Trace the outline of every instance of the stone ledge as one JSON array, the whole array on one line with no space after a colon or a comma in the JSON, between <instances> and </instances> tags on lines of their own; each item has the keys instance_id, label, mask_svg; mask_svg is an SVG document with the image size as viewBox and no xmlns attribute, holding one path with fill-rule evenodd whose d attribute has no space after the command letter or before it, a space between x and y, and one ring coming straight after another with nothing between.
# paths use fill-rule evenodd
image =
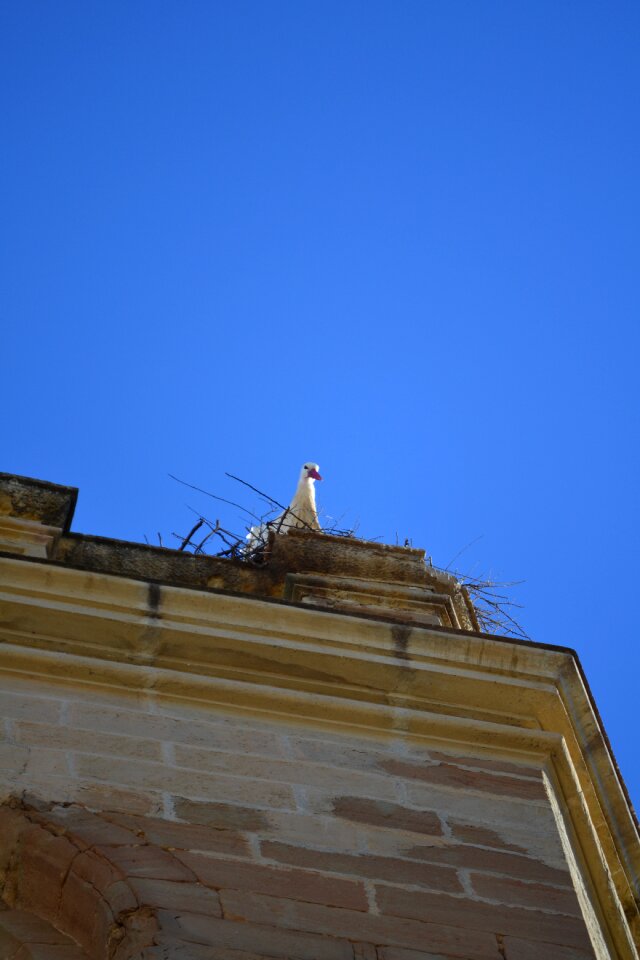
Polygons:
<instances>
[{"instance_id":1,"label":"stone ledge","mask_svg":"<svg viewBox=\"0 0 640 960\"><path fill-rule=\"evenodd\" d=\"M405 614L410 622L427 622L476 632L480 628L467 591L453 576L425 564L425 551L294 529L285 535L271 534L263 563L257 564L241 560L194 555L172 549L68 532L77 496L77 489L0 473L0 521L0 551L43 558L77 569L200 589L215 589L265 598L293 599L288 578L302 575L315 578L314 604L320 607L389 613L396 617ZM351 590L344 588L347 580L354 581ZM360 595L368 594L369 602Z\"/></svg>"},{"instance_id":2,"label":"stone ledge","mask_svg":"<svg viewBox=\"0 0 640 960\"><path fill-rule=\"evenodd\" d=\"M64 532L69 530L75 509L78 493L77 488L55 484L36 479L4 473L0 473L0 515L34 521L48 526L55 527Z\"/></svg>"}]
</instances>

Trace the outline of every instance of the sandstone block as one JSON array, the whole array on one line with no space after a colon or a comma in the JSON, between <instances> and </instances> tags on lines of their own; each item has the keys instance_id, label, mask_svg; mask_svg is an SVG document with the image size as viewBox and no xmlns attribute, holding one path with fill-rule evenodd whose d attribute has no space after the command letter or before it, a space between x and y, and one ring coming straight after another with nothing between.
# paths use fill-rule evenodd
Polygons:
<instances>
[{"instance_id":1,"label":"sandstone block","mask_svg":"<svg viewBox=\"0 0 640 960\"><path fill-rule=\"evenodd\" d=\"M183 852L175 853L193 872L202 883L217 889L227 888L265 893L295 900L309 901L335 906L344 906L356 910L367 911L368 903L364 885L361 881L326 876L305 870L273 867Z\"/></svg>"},{"instance_id":2,"label":"sandstone block","mask_svg":"<svg viewBox=\"0 0 640 960\"><path fill-rule=\"evenodd\" d=\"M450 956L448 957L442 954L424 953L420 951L409 950L399 947L384 947L378 950L378 956L375 960L450 960Z\"/></svg>"},{"instance_id":3,"label":"sandstone block","mask_svg":"<svg viewBox=\"0 0 640 960\"><path fill-rule=\"evenodd\" d=\"M552 948L544 944L519 939L507 936L504 940L504 948L507 958L513 956L519 960L595 960L595 954L590 946L582 949L577 949L554 944Z\"/></svg>"},{"instance_id":4,"label":"sandstone block","mask_svg":"<svg viewBox=\"0 0 640 960\"><path fill-rule=\"evenodd\" d=\"M11 935L20 943L36 944L40 943L48 946L68 944L68 938L48 922L35 914L21 909L0 910L0 926L4 932Z\"/></svg>"},{"instance_id":5,"label":"sandstone block","mask_svg":"<svg viewBox=\"0 0 640 960\"><path fill-rule=\"evenodd\" d=\"M11 960L88 960L88 955L81 948L69 941L67 944L33 944L23 945L17 953L11 957Z\"/></svg>"},{"instance_id":6,"label":"sandstone block","mask_svg":"<svg viewBox=\"0 0 640 960\"><path fill-rule=\"evenodd\" d=\"M247 838L237 831L214 826L208 827L203 825L164 820L160 818L132 816L125 814L108 814L110 823L124 825L138 838L162 847L251 857L252 853Z\"/></svg>"},{"instance_id":7,"label":"sandstone block","mask_svg":"<svg viewBox=\"0 0 640 960\"><path fill-rule=\"evenodd\" d=\"M282 927L292 930L302 930L332 937L342 937L383 946L399 946L430 952L464 960L502 960L493 933L434 922L422 922L410 919L376 915L306 903L299 903L262 895L223 890L220 894L224 915L248 922Z\"/></svg>"},{"instance_id":8,"label":"sandstone block","mask_svg":"<svg viewBox=\"0 0 640 960\"><path fill-rule=\"evenodd\" d=\"M136 846L96 846L94 851L119 868L125 877L143 877L182 881L194 881L194 874L170 853L152 845L145 844Z\"/></svg>"},{"instance_id":9,"label":"sandstone block","mask_svg":"<svg viewBox=\"0 0 640 960\"><path fill-rule=\"evenodd\" d=\"M518 937L546 943L578 947L583 949L590 944L586 929L581 919L521 907L495 906L465 898L460 898L445 894L408 891L399 888L376 885L376 898L381 912L387 915L426 920L431 923L452 924L471 930L508 934Z\"/></svg>"},{"instance_id":10,"label":"sandstone block","mask_svg":"<svg viewBox=\"0 0 640 960\"><path fill-rule=\"evenodd\" d=\"M158 761L162 761L162 744L157 740L130 736L116 735L93 729L87 730L72 727L23 721L15 724L17 742L21 743L65 750L70 749L88 753L93 753Z\"/></svg>"},{"instance_id":11,"label":"sandstone block","mask_svg":"<svg viewBox=\"0 0 640 960\"><path fill-rule=\"evenodd\" d=\"M14 936L10 931L3 929L1 914L0 916L0 956L6 958L13 958L21 947L22 941Z\"/></svg>"},{"instance_id":12,"label":"sandstone block","mask_svg":"<svg viewBox=\"0 0 640 960\"><path fill-rule=\"evenodd\" d=\"M525 852L523 847L507 840L496 831L487 826L481 824L465 823L449 817L448 821L453 837L465 843L475 844L521 853Z\"/></svg>"},{"instance_id":13,"label":"sandstone block","mask_svg":"<svg viewBox=\"0 0 640 960\"><path fill-rule=\"evenodd\" d=\"M273 925L215 919L196 914L182 914L178 917L159 910L159 919L165 930L172 925L177 936L187 941L204 944L210 944L218 949L244 950L257 953L259 957L272 957L284 960L353 960L353 951L350 943L344 939L336 939L334 935L316 935L307 931L279 928Z\"/></svg>"},{"instance_id":14,"label":"sandstone block","mask_svg":"<svg viewBox=\"0 0 640 960\"><path fill-rule=\"evenodd\" d=\"M151 814L162 808L162 795L159 791L147 790L143 792L124 789L115 785L96 782L78 783L74 791L74 800L89 807L96 809L115 811L123 811L140 815Z\"/></svg>"},{"instance_id":15,"label":"sandstone block","mask_svg":"<svg viewBox=\"0 0 640 960\"><path fill-rule=\"evenodd\" d=\"M527 883L514 879L471 872L470 879L473 888L480 897L513 905L520 905L540 909L550 910L576 917L582 916L576 894L573 890L559 889L539 883Z\"/></svg>"},{"instance_id":16,"label":"sandstone block","mask_svg":"<svg viewBox=\"0 0 640 960\"><path fill-rule=\"evenodd\" d=\"M402 852L405 857L433 863L449 864L453 867L476 870L505 875L524 880L544 881L572 889L570 874L567 869L557 869L534 857L489 849L461 843L449 843L441 846L427 845L418 845L406 847Z\"/></svg>"},{"instance_id":17,"label":"sandstone block","mask_svg":"<svg viewBox=\"0 0 640 960\"><path fill-rule=\"evenodd\" d=\"M21 834L30 826L22 811L16 810L6 806L0 806L0 887L4 886L6 879L6 874Z\"/></svg>"},{"instance_id":18,"label":"sandstone block","mask_svg":"<svg viewBox=\"0 0 640 960\"><path fill-rule=\"evenodd\" d=\"M0 716L41 722L46 724L57 725L60 721L62 699L49 697L44 698L33 696L33 687L24 687L20 692L14 693L4 690L0 690Z\"/></svg>"},{"instance_id":19,"label":"sandstone block","mask_svg":"<svg viewBox=\"0 0 640 960\"><path fill-rule=\"evenodd\" d=\"M432 811L412 809L394 803L372 800L351 796L342 796L334 798L333 811L336 816L352 821L399 830L438 836L443 836L443 831L441 821L437 814Z\"/></svg>"},{"instance_id":20,"label":"sandstone block","mask_svg":"<svg viewBox=\"0 0 640 960\"><path fill-rule=\"evenodd\" d=\"M186 745L175 745L176 765L202 771L220 770L237 777L255 777L284 783L301 784L337 791L352 791L370 797L393 800L396 796L393 780L387 776L368 774L320 763L303 763L297 760L280 760L232 754Z\"/></svg>"},{"instance_id":21,"label":"sandstone block","mask_svg":"<svg viewBox=\"0 0 640 960\"><path fill-rule=\"evenodd\" d=\"M61 887L73 861L80 851L63 836L53 836L39 826L33 826L22 835L20 842L20 854L17 860L16 891L17 903L26 908L35 910L41 916L54 922L56 918Z\"/></svg>"},{"instance_id":22,"label":"sandstone block","mask_svg":"<svg viewBox=\"0 0 640 960\"><path fill-rule=\"evenodd\" d=\"M502 772L517 777L524 777L540 781L541 770L524 763L494 759L486 756L474 757L428 749L428 756L433 762L455 764L482 770ZM408 754L415 752L410 749Z\"/></svg>"},{"instance_id":23,"label":"sandstone block","mask_svg":"<svg viewBox=\"0 0 640 960\"><path fill-rule=\"evenodd\" d=\"M475 790L486 793L529 800L546 802L546 794L541 777L534 779L527 779L471 769L451 763L415 764L400 760L391 759L381 762L381 768L394 776L421 781L460 790Z\"/></svg>"},{"instance_id":24,"label":"sandstone block","mask_svg":"<svg viewBox=\"0 0 640 960\"><path fill-rule=\"evenodd\" d=\"M375 880L385 880L401 884L424 886L437 890L462 893L463 889L455 870L448 867L425 863L421 864L397 858L366 855L357 856L317 850L269 841L262 841L261 850L263 857L305 868L362 877Z\"/></svg>"},{"instance_id":25,"label":"sandstone block","mask_svg":"<svg viewBox=\"0 0 640 960\"><path fill-rule=\"evenodd\" d=\"M213 799L217 802L242 803L249 795L257 806L294 809L295 803L292 788L287 785L261 780L215 774L188 772L174 768L167 768L166 764L112 758L95 755L76 754L75 760L79 776L142 790L165 791L202 800Z\"/></svg>"},{"instance_id":26,"label":"sandstone block","mask_svg":"<svg viewBox=\"0 0 640 960\"><path fill-rule=\"evenodd\" d=\"M294 733L288 737L290 755L295 759L323 764L352 770L369 771L379 767L380 763L388 758L388 752L377 747L375 743L369 743L356 740L350 737L315 738Z\"/></svg>"},{"instance_id":27,"label":"sandstone block","mask_svg":"<svg viewBox=\"0 0 640 960\"><path fill-rule=\"evenodd\" d=\"M177 795L173 800L173 804L176 816L185 821L192 823L210 826L217 829L234 829L258 832L269 829L269 816L267 811L253 809L252 807L216 802L206 802L188 799Z\"/></svg>"},{"instance_id":28,"label":"sandstone block","mask_svg":"<svg viewBox=\"0 0 640 960\"><path fill-rule=\"evenodd\" d=\"M130 881L139 903L152 907L157 907L172 911L186 911L220 918L221 912L219 898L216 892L196 882L180 882L147 878L134 878Z\"/></svg>"},{"instance_id":29,"label":"sandstone block","mask_svg":"<svg viewBox=\"0 0 640 960\"><path fill-rule=\"evenodd\" d=\"M210 945L165 941L161 945L146 948L132 960L265 960L264 955L235 949Z\"/></svg>"},{"instance_id":30,"label":"sandstone block","mask_svg":"<svg viewBox=\"0 0 640 960\"><path fill-rule=\"evenodd\" d=\"M55 825L79 848L92 847L100 844L119 845L134 844L139 842L137 837L133 832L106 820L103 816L85 809L78 805L54 807L44 815L40 817L40 821Z\"/></svg>"},{"instance_id":31,"label":"sandstone block","mask_svg":"<svg viewBox=\"0 0 640 960\"><path fill-rule=\"evenodd\" d=\"M81 879L89 883L106 902L115 916L123 911L132 910L137 906L137 902L129 884L124 878L124 872L95 851L87 850L77 856L72 865L69 876L76 875Z\"/></svg>"},{"instance_id":32,"label":"sandstone block","mask_svg":"<svg viewBox=\"0 0 640 960\"><path fill-rule=\"evenodd\" d=\"M281 757L286 756L281 736L257 726L235 723L207 712L206 719L193 719L181 716L170 716L166 710L155 713L123 709L113 705L76 702L71 709L70 724L74 729L91 730L139 738L201 745L235 754L253 754L258 757L268 756ZM202 718L203 712L198 710L198 715Z\"/></svg>"},{"instance_id":33,"label":"sandstone block","mask_svg":"<svg viewBox=\"0 0 640 960\"><path fill-rule=\"evenodd\" d=\"M68 876L63 888L56 922L63 928L65 932L82 946L84 950L97 960L107 960L107 947L110 931L114 923L114 915L98 891L88 882L72 871Z\"/></svg>"}]
</instances>

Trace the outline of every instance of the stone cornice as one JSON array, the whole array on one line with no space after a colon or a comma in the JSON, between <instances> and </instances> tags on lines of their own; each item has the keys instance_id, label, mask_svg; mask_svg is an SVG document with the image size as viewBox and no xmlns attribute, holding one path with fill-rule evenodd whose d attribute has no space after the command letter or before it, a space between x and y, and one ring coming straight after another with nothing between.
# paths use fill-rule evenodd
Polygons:
<instances>
[{"instance_id":1,"label":"stone cornice","mask_svg":"<svg viewBox=\"0 0 640 960\"><path fill-rule=\"evenodd\" d=\"M0 516L9 516L28 520L48 526L58 528L58 532L68 532L74 513L78 495L78 489L32 478L24 477L0 472Z\"/></svg>"},{"instance_id":2,"label":"stone cornice","mask_svg":"<svg viewBox=\"0 0 640 960\"><path fill-rule=\"evenodd\" d=\"M194 588L214 588L253 596L300 599L312 605L378 614L404 610L408 621L471 630L480 628L466 588L454 576L427 564L422 550L294 529L285 536L270 535L269 541L259 558L223 558L68 532L78 490L18 476L0 473L0 549L12 554L46 558L71 567Z\"/></svg>"}]
</instances>

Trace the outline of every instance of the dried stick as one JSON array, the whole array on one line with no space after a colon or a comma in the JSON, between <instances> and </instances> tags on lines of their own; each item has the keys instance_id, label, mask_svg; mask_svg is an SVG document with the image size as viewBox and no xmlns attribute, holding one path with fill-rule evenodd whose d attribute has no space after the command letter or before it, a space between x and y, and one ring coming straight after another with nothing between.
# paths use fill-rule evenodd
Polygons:
<instances>
[{"instance_id":1,"label":"dried stick","mask_svg":"<svg viewBox=\"0 0 640 960\"><path fill-rule=\"evenodd\" d=\"M468 543L459 550L452 559L447 565L444 569L446 573L458 557L481 539L483 538L484 534L481 534L473 540ZM407 545L405 541L405 546Z\"/></svg>"},{"instance_id":2,"label":"dried stick","mask_svg":"<svg viewBox=\"0 0 640 960\"><path fill-rule=\"evenodd\" d=\"M194 526L189 533L183 540L179 548L179 551L183 551L187 545L191 542L191 538L200 528L204 522L201 517Z\"/></svg>"},{"instance_id":3,"label":"dried stick","mask_svg":"<svg viewBox=\"0 0 640 960\"><path fill-rule=\"evenodd\" d=\"M241 510L259 522L260 522L260 518L255 514L242 505L210 493L210 492L182 480L169 473L168 476L172 479L179 483L204 494L219 501L235 507Z\"/></svg>"},{"instance_id":4,"label":"dried stick","mask_svg":"<svg viewBox=\"0 0 640 960\"><path fill-rule=\"evenodd\" d=\"M304 527L310 530L314 529L311 525L295 514L290 508L285 506L272 498L251 484L229 473L225 473L226 476L237 481L251 489L267 501L288 513ZM278 529L280 529L284 517L280 517ZM267 520L267 526L271 523ZM271 521L273 524L275 521Z\"/></svg>"}]
</instances>

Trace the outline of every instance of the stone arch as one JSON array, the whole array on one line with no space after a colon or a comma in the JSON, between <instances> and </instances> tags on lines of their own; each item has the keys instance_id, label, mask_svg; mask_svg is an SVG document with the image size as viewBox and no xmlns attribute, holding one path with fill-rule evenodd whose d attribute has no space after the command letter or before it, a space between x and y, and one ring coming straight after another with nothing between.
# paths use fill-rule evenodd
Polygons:
<instances>
[{"instance_id":1,"label":"stone arch","mask_svg":"<svg viewBox=\"0 0 640 960\"><path fill-rule=\"evenodd\" d=\"M129 960L157 942L158 925L154 909L144 904L132 886L130 872L136 873L136 864L155 861L165 853L106 817L76 805L40 804L11 800L0 807L0 937L7 956L25 960L53 956L58 960Z\"/></svg>"}]
</instances>

